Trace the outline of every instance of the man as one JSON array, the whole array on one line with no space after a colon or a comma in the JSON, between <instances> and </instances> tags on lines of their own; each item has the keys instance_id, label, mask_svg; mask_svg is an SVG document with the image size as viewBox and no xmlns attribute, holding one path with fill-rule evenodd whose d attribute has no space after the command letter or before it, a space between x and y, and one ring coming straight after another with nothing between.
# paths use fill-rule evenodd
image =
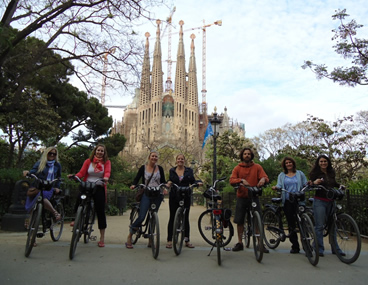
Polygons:
<instances>
[{"instance_id":1,"label":"man","mask_svg":"<svg viewBox=\"0 0 368 285\"><path fill-rule=\"evenodd\" d=\"M245 186L255 187L254 186L260 187L269 181L268 176L260 165L253 162L254 156L253 151L249 148L244 148L240 153L240 158L241 162L233 169L232 174L230 178L230 185L240 184L240 185L237 191L237 198L235 215L234 219L234 223L237 224L238 242L232 250L235 251L240 251L244 249L242 239L244 228L244 221L247 208L250 207L250 200L248 197L248 190ZM261 214L261 210L258 197L254 198L254 200L257 204L257 210ZM264 245L264 251L262 252L268 253L269 251Z\"/></svg>"}]
</instances>

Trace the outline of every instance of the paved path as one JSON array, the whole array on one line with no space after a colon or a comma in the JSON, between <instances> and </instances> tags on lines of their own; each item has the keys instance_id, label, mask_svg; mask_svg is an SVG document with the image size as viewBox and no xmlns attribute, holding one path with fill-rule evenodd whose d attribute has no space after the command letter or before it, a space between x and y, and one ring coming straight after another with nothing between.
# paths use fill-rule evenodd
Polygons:
<instances>
[{"instance_id":1,"label":"paved path","mask_svg":"<svg viewBox=\"0 0 368 285\"><path fill-rule=\"evenodd\" d=\"M29 258L24 258L24 248L26 233L16 233L0 231L0 284L38 284L64 285L79 284L183 284L219 284L223 283L240 284L283 284L287 283L304 284L365 284L368 279L368 247L365 241L360 258L352 265L343 264L333 255L328 252L320 261L316 267L311 266L303 254L293 255L289 254L290 245L288 241L281 244L279 248L269 254L265 254L261 263L256 262L252 248L241 252L222 252L222 266L217 266L217 257L215 251L209 256L210 247L202 240L197 228L197 220L204 207L196 206L191 208L191 242L197 247L193 249L184 248L180 256L176 256L173 250L165 249L168 217L168 201L161 205L159 213L161 236L161 247L158 259L154 261L146 239L140 239L133 250L126 249L124 245L128 230L129 218L127 213L121 216L108 217L108 227L106 233L106 248L97 248L97 241L86 244L79 242L74 260L70 261L68 257L71 234L71 228L67 223L60 241L54 243L49 236L38 240L38 246L34 248ZM230 245L235 245L236 241L234 237Z\"/></svg>"}]
</instances>

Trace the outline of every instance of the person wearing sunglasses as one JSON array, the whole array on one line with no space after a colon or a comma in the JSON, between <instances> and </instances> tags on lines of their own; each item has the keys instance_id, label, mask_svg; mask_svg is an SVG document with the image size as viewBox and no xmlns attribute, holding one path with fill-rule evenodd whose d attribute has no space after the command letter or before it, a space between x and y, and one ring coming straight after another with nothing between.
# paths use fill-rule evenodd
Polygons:
<instances>
[{"instance_id":1,"label":"person wearing sunglasses","mask_svg":"<svg viewBox=\"0 0 368 285\"><path fill-rule=\"evenodd\" d=\"M25 170L23 173L24 176L32 174L36 175L39 179L46 180L50 181L61 177L61 165L58 161L58 150L54 147L47 147L44 151L39 161L36 162L30 171ZM50 201L49 201L54 193L55 191L55 194L59 193L60 181L57 181L54 187L47 191L43 191L45 208L53 214L53 215L57 222L61 219L61 215L55 210ZM28 196L27 197L25 205L25 209L30 212L35 204L40 193L39 193L32 197Z\"/></svg>"}]
</instances>

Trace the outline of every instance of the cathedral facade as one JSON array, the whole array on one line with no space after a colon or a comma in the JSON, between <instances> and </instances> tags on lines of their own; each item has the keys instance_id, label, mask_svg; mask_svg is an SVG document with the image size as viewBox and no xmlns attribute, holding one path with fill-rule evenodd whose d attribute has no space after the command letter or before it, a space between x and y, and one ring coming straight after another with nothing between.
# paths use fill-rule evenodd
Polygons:
<instances>
[{"instance_id":1,"label":"cathedral facade","mask_svg":"<svg viewBox=\"0 0 368 285\"><path fill-rule=\"evenodd\" d=\"M157 21L156 41L155 42L151 69L149 50L149 33L145 34L146 38L144 58L142 68L140 88L136 92L132 103L126 107L122 122L115 124L114 131L123 134L127 140L123 155L134 156L146 154L150 151L166 148L172 149L176 154L180 153L189 154L189 159L199 160L202 155L202 146L204 135L208 122L207 109L199 105L197 75L194 40L195 36L191 34L191 44L188 71L186 69L183 34L183 21L180 21L179 43L177 53L175 76L173 87L169 76L164 87L160 33L160 21ZM222 126L229 127L229 119L226 113L219 116L223 118Z\"/></svg>"}]
</instances>

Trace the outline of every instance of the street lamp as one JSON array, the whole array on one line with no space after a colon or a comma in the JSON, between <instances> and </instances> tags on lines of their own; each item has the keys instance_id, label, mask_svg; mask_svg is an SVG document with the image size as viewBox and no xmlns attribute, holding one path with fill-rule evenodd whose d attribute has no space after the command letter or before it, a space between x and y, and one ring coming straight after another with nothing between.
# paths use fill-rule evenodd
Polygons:
<instances>
[{"instance_id":1,"label":"street lamp","mask_svg":"<svg viewBox=\"0 0 368 285\"><path fill-rule=\"evenodd\" d=\"M213 159L213 183L215 182L217 178L216 175L217 169L216 164L216 160L217 156L216 155L216 140L219 134L218 132L218 128L221 123L221 119L219 117L218 119L217 109L215 106L212 119L210 121L211 124L213 129L213 140L214 144Z\"/></svg>"}]
</instances>

